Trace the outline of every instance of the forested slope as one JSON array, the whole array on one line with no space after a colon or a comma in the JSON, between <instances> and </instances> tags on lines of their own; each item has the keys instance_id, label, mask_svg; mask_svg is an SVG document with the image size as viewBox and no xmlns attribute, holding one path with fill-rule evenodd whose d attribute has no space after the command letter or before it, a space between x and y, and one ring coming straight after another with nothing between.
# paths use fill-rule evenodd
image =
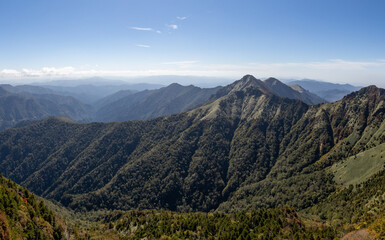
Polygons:
<instances>
[{"instance_id":1,"label":"forested slope","mask_svg":"<svg viewBox=\"0 0 385 240\"><path fill-rule=\"evenodd\" d=\"M10 180L0 175L0 239L61 239L64 234L65 224L50 210L46 206L42 200L39 200L25 188L19 186Z\"/></svg>"},{"instance_id":2,"label":"forested slope","mask_svg":"<svg viewBox=\"0 0 385 240\"><path fill-rule=\"evenodd\" d=\"M384 142L384 90L371 86L349 95L338 102L312 106L307 105L300 101L281 98L270 92L261 81L248 75L241 80L220 90L206 105L188 112L149 120L104 124L100 123L78 124L55 118L50 118L29 126L0 132L0 169L2 173L47 198L52 198L71 208L81 210L100 208L121 209L152 208L184 211L209 210L233 211L277 206L286 204L297 209L305 209L321 202L339 189L333 172L328 169L334 164Z\"/></svg>"}]
</instances>

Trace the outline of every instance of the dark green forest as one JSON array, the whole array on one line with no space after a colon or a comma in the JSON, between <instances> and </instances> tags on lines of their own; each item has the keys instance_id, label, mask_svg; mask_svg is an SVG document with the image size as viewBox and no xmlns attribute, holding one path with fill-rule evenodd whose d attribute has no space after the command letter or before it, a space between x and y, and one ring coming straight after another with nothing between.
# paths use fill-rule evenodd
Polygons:
<instances>
[{"instance_id":1,"label":"dark green forest","mask_svg":"<svg viewBox=\"0 0 385 240\"><path fill-rule=\"evenodd\" d=\"M273 209L262 209L249 212L242 212L229 214L213 213L178 213L167 211L144 210L142 211L114 212L104 217L102 221L110 228L120 233L121 239L216 239L303 239L333 239L337 236L337 232L333 228L322 226L321 227L305 225L302 220L294 210L289 208L277 208Z\"/></svg>"},{"instance_id":2,"label":"dark green forest","mask_svg":"<svg viewBox=\"0 0 385 240\"><path fill-rule=\"evenodd\" d=\"M49 208L45 205L44 201L37 198L25 188L20 186L8 179L7 179L0 175L0 239L62 239L63 233L63 224Z\"/></svg>"},{"instance_id":3,"label":"dark green forest","mask_svg":"<svg viewBox=\"0 0 385 240\"><path fill-rule=\"evenodd\" d=\"M284 238L288 234L292 237L302 239L310 236L305 225L298 224L290 225L287 229L297 229L298 236L284 230L288 224L281 214L290 214L294 219L294 210L311 222L321 224L311 234L322 239L335 237L352 230L365 227L381 233L381 214L384 192L383 175L385 144L385 90L370 86L350 94L337 102L310 106L301 101L279 97L262 82L249 75L236 82L221 89L206 102L199 107L187 112L145 121L132 121L120 123L97 123L79 124L65 118L52 117L20 127L0 132L0 172L38 195L55 201L73 211L86 213L91 210L123 211L152 209L173 211L150 212L145 222L135 223L142 228L134 232L136 236L142 236L141 229L154 239L164 235L173 238L209 238L210 229L203 231L182 224L185 218L192 222L195 217L216 229L233 217L243 219L250 215L268 212L272 215L260 229L248 226L244 235L253 238L260 236L273 237L264 233L264 229ZM164 225L161 232L156 231L157 215L167 218L177 218L175 228ZM127 232L131 225L119 225L118 217L111 230ZM228 224L227 235L238 230L244 225ZM191 212L216 212L198 215ZM324 227L329 235L317 230ZM268 221L278 223L273 226Z\"/></svg>"}]
</instances>

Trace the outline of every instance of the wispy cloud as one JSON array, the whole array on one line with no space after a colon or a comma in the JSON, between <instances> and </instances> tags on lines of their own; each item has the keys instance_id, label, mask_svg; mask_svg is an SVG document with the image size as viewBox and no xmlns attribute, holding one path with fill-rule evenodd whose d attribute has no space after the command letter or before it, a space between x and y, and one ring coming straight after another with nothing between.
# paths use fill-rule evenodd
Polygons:
<instances>
[{"instance_id":1,"label":"wispy cloud","mask_svg":"<svg viewBox=\"0 0 385 240\"><path fill-rule=\"evenodd\" d=\"M52 67L42 67L44 68L38 70L34 69L30 69L24 68L20 70L10 69L3 69L0 73L0 78L16 78L20 77L22 78L39 77L56 77L67 76L71 75L76 74L75 68L71 67L56 68Z\"/></svg>"},{"instance_id":2,"label":"wispy cloud","mask_svg":"<svg viewBox=\"0 0 385 240\"><path fill-rule=\"evenodd\" d=\"M16 76L20 74L19 71L12 69L4 69L0 72L0 76Z\"/></svg>"},{"instance_id":3,"label":"wispy cloud","mask_svg":"<svg viewBox=\"0 0 385 240\"><path fill-rule=\"evenodd\" d=\"M139 31L146 31L155 32L159 34L163 33L162 32L158 30L152 28L146 27L131 27L131 29Z\"/></svg>"},{"instance_id":4,"label":"wispy cloud","mask_svg":"<svg viewBox=\"0 0 385 240\"><path fill-rule=\"evenodd\" d=\"M152 46L149 45L139 44L135 46L137 46L138 47L145 48L149 48Z\"/></svg>"},{"instance_id":5,"label":"wispy cloud","mask_svg":"<svg viewBox=\"0 0 385 240\"><path fill-rule=\"evenodd\" d=\"M183 16L184 17L182 17L178 16L177 19L180 20L186 20L188 18Z\"/></svg>"},{"instance_id":6,"label":"wispy cloud","mask_svg":"<svg viewBox=\"0 0 385 240\"><path fill-rule=\"evenodd\" d=\"M178 25L172 24L171 25L167 25L168 27L174 30L177 30L178 29Z\"/></svg>"},{"instance_id":7,"label":"wispy cloud","mask_svg":"<svg viewBox=\"0 0 385 240\"><path fill-rule=\"evenodd\" d=\"M130 28L134 30L145 31L154 31L154 29L145 27L132 27Z\"/></svg>"},{"instance_id":8,"label":"wispy cloud","mask_svg":"<svg viewBox=\"0 0 385 240\"><path fill-rule=\"evenodd\" d=\"M75 68L71 67L56 68L52 67L44 67L40 70L28 69L22 69L21 74L24 76L31 77L48 76L46 77L53 76L65 76L70 75L75 73Z\"/></svg>"}]
</instances>

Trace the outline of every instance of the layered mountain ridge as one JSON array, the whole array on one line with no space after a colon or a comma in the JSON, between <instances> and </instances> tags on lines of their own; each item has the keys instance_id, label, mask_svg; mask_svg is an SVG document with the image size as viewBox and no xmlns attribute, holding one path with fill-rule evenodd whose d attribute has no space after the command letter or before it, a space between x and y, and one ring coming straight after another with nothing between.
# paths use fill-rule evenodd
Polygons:
<instances>
[{"instance_id":1,"label":"layered mountain ridge","mask_svg":"<svg viewBox=\"0 0 385 240\"><path fill-rule=\"evenodd\" d=\"M90 107L71 97L69 97L51 94L43 94L19 93L11 93L0 86L0 129L11 127L21 121L28 120L39 120L51 116L67 116L79 121L86 121L89 115Z\"/></svg>"},{"instance_id":2,"label":"layered mountain ridge","mask_svg":"<svg viewBox=\"0 0 385 240\"><path fill-rule=\"evenodd\" d=\"M301 101L278 97L261 81L246 75L242 80L221 89L204 105L188 112L150 120L107 124L103 123L77 124L55 118L50 118L25 127L0 132L0 172L44 197L54 199L73 209L111 208L116 209L151 208L164 208L181 211L200 210L206 211L215 210L229 211L277 206L285 204L301 209L317 204L339 188L329 167L367 149L381 146L385 139L383 121L385 108L384 101L384 90L371 86L349 95L339 102L310 106ZM381 170L369 172L369 177Z\"/></svg>"},{"instance_id":3,"label":"layered mountain ridge","mask_svg":"<svg viewBox=\"0 0 385 240\"><path fill-rule=\"evenodd\" d=\"M263 94L270 95L275 95L282 98L295 99L300 100L309 105L315 105L326 102L326 101L314 94L313 94L302 88L291 87L274 78L269 78L263 81L258 79L251 75L245 75L243 78L235 82L224 87L217 92L212 98L217 98L228 94L235 91L240 91L247 88L252 87L258 88Z\"/></svg>"},{"instance_id":4,"label":"layered mountain ridge","mask_svg":"<svg viewBox=\"0 0 385 240\"><path fill-rule=\"evenodd\" d=\"M96 111L94 120L107 122L114 121L141 120L149 119L161 116L169 115L186 111L205 101L221 87L203 89L192 85L188 86L184 86L174 83L166 87L155 90L148 90L132 94L124 92L118 92L116 97L113 95L104 101L107 104L104 104ZM114 101L109 100L110 99L118 98Z\"/></svg>"},{"instance_id":5,"label":"layered mountain ridge","mask_svg":"<svg viewBox=\"0 0 385 240\"><path fill-rule=\"evenodd\" d=\"M212 100L229 93L229 88L233 91L238 91L245 87L253 86L258 88L265 94L271 94L290 99L298 99L310 105L318 104L325 101L314 94L298 87L290 87L273 78L268 79L264 81L258 80L251 76L245 76L240 84L235 83L224 88L220 87L210 88L201 88L191 85L185 86L175 83L159 89L146 90L137 92L133 90L122 90L98 100L91 105L84 104L80 100L73 97L79 95L86 97L86 95L99 95L103 96L103 86L88 86L70 87L65 91L59 88L55 88L51 89L47 87L28 85L13 86L5 84L0 85L1 89L3 108L0 112L1 129L15 126L24 125L32 121L37 120L50 116L66 116L80 122L90 122L94 121L111 122L117 121L121 122L129 120L146 120L158 117L184 112L206 104ZM116 90L120 86L105 86L106 93Z\"/></svg>"},{"instance_id":6,"label":"layered mountain ridge","mask_svg":"<svg viewBox=\"0 0 385 240\"><path fill-rule=\"evenodd\" d=\"M300 86L304 89L305 89L311 92L324 99L328 102L333 102L337 101L341 99L348 94L355 91L357 91L362 87L351 86L353 85L347 84L339 84L327 82L313 80L307 79L302 79L304 80L299 80L289 81L287 84L291 86L296 86L294 85Z\"/></svg>"}]
</instances>

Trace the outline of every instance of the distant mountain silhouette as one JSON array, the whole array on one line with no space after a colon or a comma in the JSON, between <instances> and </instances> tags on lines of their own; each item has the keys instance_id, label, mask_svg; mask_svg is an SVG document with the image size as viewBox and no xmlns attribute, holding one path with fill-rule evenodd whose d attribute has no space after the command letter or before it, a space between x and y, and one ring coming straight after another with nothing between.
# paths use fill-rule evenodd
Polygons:
<instances>
[{"instance_id":1,"label":"distant mountain silhouette","mask_svg":"<svg viewBox=\"0 0 385 240\"><path fill-rule=\"evenodd\" d=\"M308 91L304 89L299 86L289 86L274 78L269 78L265 80L264 79L264 83L268 85L278 96L293 99L297 99L302 101L310 105L314 105L326 102L327 101L323 99L315 94Z\"/></svg>"},{"instance_id":2,"label":"distant mountain silhouette","mask_svg":"<svg viewBox=\"0 0 385 240\"><path fill-rule=\"evenodd\" d=\"M102 107L96 111L94 120L107 122L114 121L140 120L169 115L186 111L205 101L220 88L210 88L204 89L190 85L191 86L185 86L175 83L166 87L155 90L148 90L132 94L131 92L125 91L121 91L102 100ZM115 98L117 101L110 101Z\"/></svg>"},{"instance_id":3,"label":"distant mountain silhouette","mask_svg":"<svg viewBox=\"0 0 385 240\"><path fill-rule=\"evenodd\" d=\"M347 84L338 84L326 82L318 81L314 80L304 79L305 80L300 80L290 81L286 84L291 85L298 85L307 90L319 96L329 102L334 102L339 100L351 92L359 90L362 87L351 86L353 85Z\"/></svg>"},{"instance_id":4,"label":"distant mountain silhouette","mask_svg":"<svg viewBox=\"0 0 385 240\"><path fill-rule=\"evenodd\" d=\"M91 110L91 106L88 106L73 98L69 97L51 94L34 94L22 92L16 93L7 92L3 87L0 87L0 129L2 129L14 126L20 121L41 119L50 116L67 116L79 121L84 121L88 120Z\"/></svg>"}]
</instances>

